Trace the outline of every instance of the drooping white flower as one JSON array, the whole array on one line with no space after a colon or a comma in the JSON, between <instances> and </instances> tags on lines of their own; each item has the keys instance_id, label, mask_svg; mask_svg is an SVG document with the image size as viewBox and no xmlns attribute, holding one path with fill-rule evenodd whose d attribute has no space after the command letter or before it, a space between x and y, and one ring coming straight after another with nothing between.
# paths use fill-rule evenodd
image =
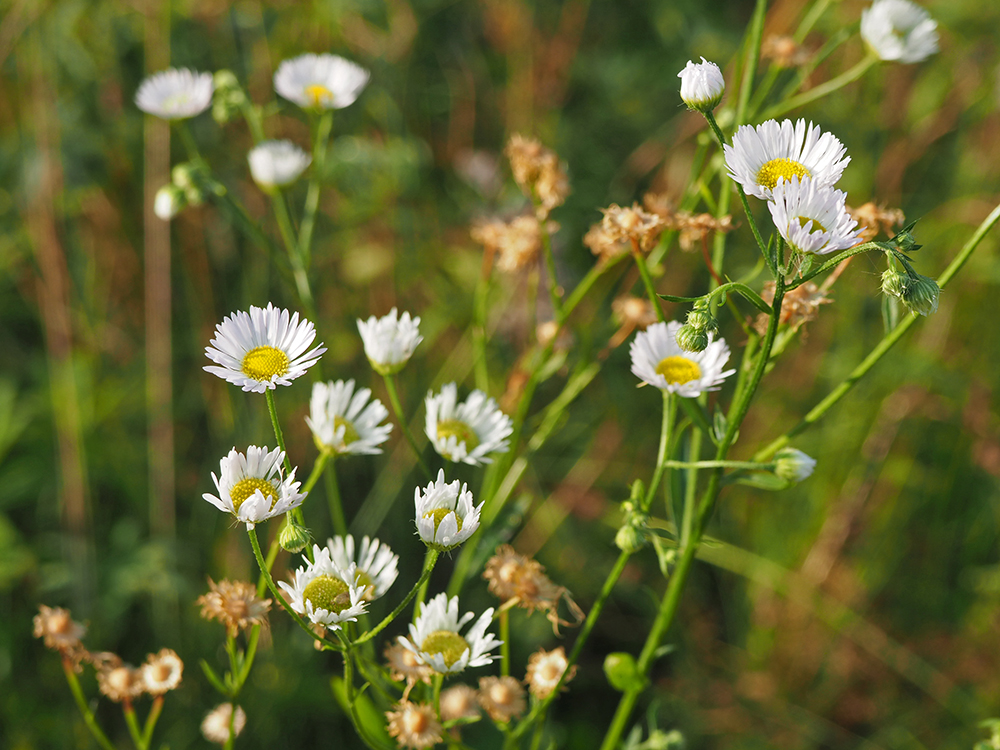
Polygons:
<instances>
[{"instance_id":1,"label":"drooping white flower","mask_svg":"<svg viewBox=\"0 0 1000 750\"><path fill-rule=\"evenodd\" d=\"M310 414L305 420L312 431L314 439L321 451L330 451L334 454L378 454L383 451L378 446L387 440L392 428L392 423L380 424L388 415L388 411L378 399L370 400L371 390L366 388L355 390L354 379L347 381L314 383L310 403Z\"/></svg>"},{"instance_id":2,"label":"drooping white flower","mask_svg":"<svg viewBox=\"0 0 1000 750\"><path fill-rule=\"evenodd\" d=\"M397 317L397 310L394 306L386 316L379 318L371 315L367 321L358 320L357 325L363 341L365 353L372 366L379 374L387 375L400 371L412 355L415 348L423 340L419 333L420 316L411 318L408 311Z\"/></svg>"},{"instance_id":3,"label":"drooping white flower","mask_svg":"<svg viewBox=\"0 0 1000 750\"><path fill-rule=\"evenodd\" d=\"M638 333L630 346L631 372L648 384L684 397L693 398L706 391L717 390L724 379L736 371L723 369L731 353L724 339L716 339L714 334L709 333L709 344L703 351L694 353L683 350L678 344L676 338L681 325L678 321L668 323L657 323Z\"/></svg>"},{"instance_id":4,"label":"drooping white flower","mask_svg":"<svg viewBox=\"0 0 1000 750\"><path fill-rule=\"evenodd\" d=\"M732 146L726 144L724 148L727 170L732 178L741 184L745 193L763 199L770 199L773 190L780 178L809 177L819 186L833 186L850 160L842 143L830 133L823 133L819 126L807 125L804 119L796 122L768 120L755 127L743 125L735 133Z\"/></svg>"},{"instance_id":5,"label":"drooping white flower","mask_svg":"<svg viewBox=\"0 0 1000 750\"><path fill-rule=\"evenodd\" d=\"M938 51L939 40L936 22L925 9L908 0L875 0L871 6L862 12L860 30L863 39L881 60L915 63L923 60Z\"/></svg>"},{"instance_id":6,"label":"drooping white flower","mask_svg":"<svg viewBox=\"0 0 1000 750\"><path fill-rule=\"evenodd\" d=\"M346 107L354 102L369 80L370 73L358 65L341 57L330 54L309 54L282 61L274 75L274 87L278 94L305 109L320 110L338 109Z\"/></svg>"},{"instance_id":7,"label":"drooping white flower","mask_svg":"<svg viewBox=\"0 0 1000 750\"><path fill-rule=\"evenodd\" d=\"M371 539L367 536L363 537L360 547L355 555L355 541L353 536L349 534L343 537L339 536L328 539L327 548L331 560L340 570L346 570L355 564L357 575L357 583L362 590L362 595L365 600L370 601L382 597L398 576L398 556L385 544L376 539Z\"/></svg>"},{"instance_id":8,"label":"drooping white flower","mask_svg":"<svg viewBox=\"0 0 1000 750\"><path fill-rule=\"evenodd\" d=\"M248 162L252 178L263 190L268 191L289 185L295 182L312 161L312 157L289 140L268 140L257 145L248 153Z\"/></svg>"},{"instance_id":9,"label":"drooping white flower","mask_svg":"<svg viewBox=\"0 0 1000 750\"><path fill-rule=\"evenodd\" d=\"M357 566L353 563L342 569L331 559L331 549L313 545L314 560L294 572L292 584L282 582L278 584L289 596L289 604L294 611L307 617L311 622L324 625L330 630L340 629L343 622L354 621L366 611L365 586L359 584Z\"/></svg>"},{"instance_id":10,"label":"drooping white flower","mask_svg":"<svg viewBox=\"0 0 1000 750\"><path fill-rule=\"evenodd\" d=\"M459 633L463 625L474 617L474 613L468 612L459 618L459 604L457 595L449 600L446 593L441 593L422 606L415 622L409 625L409 639L399 636L399 643L411 651L423 662L439 673L444 674L461 672L468 667L485 666L493 661L494 655L489 652L503 643L487 632L492 618L493 608L486 609L464 636Z\"/></svg>"},{"instance_id":11,"label":"drooping white flower","mask_svg":"<svg viewBox=\"0 0 1000 750\"><path fill-rule=\"evenodd\" d=\"M244 391L262 393L279 385L288 385L315 363L326 350L322 345L306 351L317 335L313 324L306 320L299 321L299 313L289 314L288 310L275 308L270 302L266 308L250 307L249 312L238 311L227 317L216 328L216 334L205 351L206 356L219 366L206 366L202 369L241 387Z\"/></svg>"},{"instance_id":12,"label":"drooping white flower","mask_svg":"<svg viewBox=\"0 0 1000 750\"><path fill-rule=\"evenodd\" d=\"M812 179L793 176L790 180L780 179L772 193L772 199L767 205L778 232L792 248L801 253L827 254L854 246L861 240L856 221L846 210L846 194L836 189L817 185Z\"/></svg>"},{"instance_id":13,"label":"drooping white flower","mask_svg":"<svg viewBox=\"0 0 1000 750\"><path fill-rule=\"evenodd\" d=\"M689 109L708 112L714 109L720 102L725 89L725 82L720 68L713 62L707 61L703 56L701 64L688 61L684 69L678 73L681 83L680 96Z\"/></svg>"},{"instance_id":14,"label":"drooping white flower","mask_svg":"<svg viewBox=\"0 0 1000 750\"><path fill-rule=\"evenodd\" d=\"M437 479L428 484L426 488L417 487L414 494L415 508L415 522L421 539L428 545L440 550L447 550L458 546L468 539L479 527L482 503L473 507L473 496L465 484L460 485L459 479L446 484L443 470L439 470Z\"/></svg>"},{"instance_id":15,"label":"drooping white flower","mask_svg":"<svg viewBox=\"0 0 1000 750\"><path fill-rule=\"evenodd\" d=\"M425 433L439 454L450 461L478 465L491 462L490 453L508 451L508 439L513 430L511 419L498 408L494 400L481 391L475 389L463 403L457 403L457 387L454 382L444 385L440 394L429 393L425 399L426 414L425 423Z\"/></svg>"},{"instance_id":16,"label":"drooping white flower","mask_svg":"<svg viewBox=\"0 0 1000 750\"><path fill-rule=\"evenodd\" d=\"M219 495L203 494L203 498L221 510L232 514L250 528L259 522L282 514L300 505L307 495L298 492L300 483L295 481L295 469L284 479L281 475L281 469L285 454L279 447L269 452L267 448L250 445L245 456L234 448L220 462L220 475L211 474Z\"/></svg>"},{"instance_id":17,"label":"drooping white flower","mask_svg":"<svg viewBox=\"0 0 1000 750\"><path fill-rule=\"evenodd\" d=\"M175 120L191 118L201 113L211 105L213 92L213 77L211 73L201 73L186 69L177 69L171 68L146 77L140 85L135 96L135 102L139 109L147 113L164 119Z\"/></svg>"}]
</instances>

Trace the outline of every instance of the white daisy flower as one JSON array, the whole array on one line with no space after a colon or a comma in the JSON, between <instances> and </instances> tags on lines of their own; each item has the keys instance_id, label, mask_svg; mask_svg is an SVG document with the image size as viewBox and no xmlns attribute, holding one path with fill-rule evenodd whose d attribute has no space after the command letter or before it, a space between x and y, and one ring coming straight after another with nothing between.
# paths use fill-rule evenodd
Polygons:
<instances>
[{"instance_id":1,"label":"white daisy flower","mask_svg":"<svg viewBox=\"0 0 1000 750\"><path fill-rule=\"evenodd\" d=\"M767 205L778 232L792 248L801 253L827 254L851 247L861 241L860 232L856 230L857 222L846 210L846 193L829 187L818 186L812 179L793 176L790 180L780 179L772 193L772 199Z\"/></svg>"},{"instance_id":2,"label":"white daisy flower","mask_svg":"<svg viewBox=\"0 0 1000 750\"><path fill-rule=\"evenodd\" d=\"M211 104L214 87L212 73L200 73L187 69L178 69L170 68L145 78L140 85L135 96L135 102L139 109L149 114L168 120L175 120L191 118L206 110Z\"/></svg>"},{"instance_id":3,"label":"white daisy flower","mask_svg":"<svg viewBox=\"0 0 1000 750\"><path fill-rule=\"evenodd\" d=\"M473 495L468 489L457 480L446 484L443 468L438 474L436 481L429 483L426 488L417 487L414 494L415 508L415 520L420 538L428 545L440 550L447 550L458 546L468 539L479 527L482 503L473 507Z\"/></svg>"},{"instance_id":4,"label":"white daisy flower","mask_svg":"<svg viewBox=\"0 0 1000 750\"><path fill-rule=\"evenodd\" d=\"M383 451L378 446L387 440L392 428L392 423L380 424L390 413L378 399L370 400L371 390L366 388L354 390L355 384L353 380L314 384L310 404L310 414L305 420L312 431L315 442L321 451L329 451L336 455L343 454L378 454Z\"/></svg>"},{"instance_id":5,"label":"white daisy flower","mask_svg":"<svg viewBox=\"0 0 1000 750\"><path fill-rule=\"evenodd\" d=\"M216 327L216 336L205 349L206 357L221 366L206 366L202 369L241 387L246 392L263 392L281 385L288 385L315 363L327 349L321 345L306 351L315 338L314 324L306 320L299 321L298 312L291 315L287 310L275 308L270 302L266 308L250 307L249 313L241 311L235 312Z\"/></svg>"},{"instance_id":6,"label":"white daisy flower","mask_svg":"<svg viewBox=\"0 0 1000 750\"><path fill-rule=\"evenodd\" d=\"M716 339L710 332L708 345L703 351L693 353L681 349L675 338L682 325L675 321L668 323L657 323L638 333L630 346L631 372L648 384L684 397L693 398L706 391L717 390L720 383L736 370L722 371L731 353L724 339Z\"/></svg>"},{"instance_id":7,"label":"white daisy flower","mask_svg":"<svg viewBox=\"0 0 1000 750\"><path fill-rule=\"evenodd\" d=\"M300 483L295 481L295 469L284 479L281 475L281 468L285 454L279 447L269 452L267 448L250 445L245 456L234 448L220 462L220 476L211 473L219 495L203 494L203 498L221 510L233 514L250 529L257 523L282 514L300 505L307 495L298 492Z\"/></svg>"},{"instance_id":8,"label":"white daisy flower","mask_svg":"<svg viewBox=\"0 0 1000 750\"><path fill-rule=\"evenodd\" d=\"M820 128L800 119L795 123L788 119L779 124L771 119L755 127L742 125L733 136L733 145L724 145L726 166L731 177L742 185L745 193L763 199L770 199L772 191L780 178L789 179L793 176L810 177L819 185L828 186L835 184L850 160L842 143L830 133L823 133Z\"/></svg>"},{"instance_id":9,"label":"white daisy flower","mask_svg":"<svg viewBox=\"0 0 1000 750\"><path fill-rule=\"evenodd\" d=\"M457 387L454 382L444 385L440 394L429 392L425 400L426 411L425 432L437 452L447 460L475 465L492 462L487 454L495 452L507 452L509 445L507 439L512 433L512 420L498 408L494 400L481 391L475 389L463 403L457 403Z\"/></svg>"},{"instance_id":10,"label":"white daisy flower","mask_svg":"<svg viewBox=\"0 0 1000 750\"><path fill-rule=\"evenodd\" d=\"M397 310L394 306L386 316L379 318L371 315L367 321L357 320L358 328L363 341L365 353L374 370L382 375L393 374L400 371L412 355L415 348L423 339L419 334L420 317L411 318L408 312L404 312L401 316L397 317Z\"/></svg>"},{"instance_id":11,"label":"white daisy flower","mask_svg":"<svg viewBox=\"0 0 1000 750\"><path fill-rule=\"evenodd\" d=\"M248 153L248 162L252 178L265 192L294 183L311 163L311 156L289 140L268 140L257 145Z\"/></svg>"},{"instance_id":12,"label":"white daisy flower","mask_svg":"<svg viewBox=\"0 0 1000 750\"><path fill-rule=\"evenodd\" d=\"M330 630L340 629L343 622L354 621L366 611L365 586L359 585L357 566L353 563L342 569L332 560L330 549L313 545L314 561L295 571L291 585L282 581L278 584L289 596L289 603L294 611L307 617L311 622L324 625Z\"/></svg>"},{"instance_id":13,"label":"white daisy flower","mask_svg":"<svg viewBox=\"0 0 1000 750\"><path fill-rule=\"evenodd\" d=\"M339 56L328 54L304 54L282 62L273 76L274 87L278 94L305 109L320 110L338 109L346 107L354 102L370 78L370 73L358 65Z\"/></svg>"},{"instance_id":14,"label":"white daisy flower","mask_svg":"<svg viewBox=\"0 0 1000 750\"><path fill-rule=\"evenodd\" d=\"M410 639L399 635L399 643L415 654L423 662L439 673L444 674L461 672L467 667L485 666L493 661L495 655L488 653L503 642L486 632L492 619L493 607L486 610L464 636L458 634L461 627L474 617L474 613L468 612L460 618L458 596L448 599L447 594L442 593L423 605L414 623L409 625Z\"/></svg>"},{"instance_id":15,"label":"white daisy flower","mask_svg":"<svg viewBox=\"0 0 1000 750\"><path fill-rule=\"evenodd\" d=\"M360 548L355 556L355 542L353 536L349 534L343 537L338 536L328 540L327 547L331 561L341 570L346 570L355 564L357 573L356 583L362 588L362 596L367 602L382 597L398 576L398 556L385 544L376 539L371 539L367 536L363 537Z\"/></svg>"},{"instance_id":16,"label":"white daisy flower","mask_svg":"<svg viewBox=\"0 0 1000 750\"><path fill-rule=\"evenodd\" d=\"M869 8L862 12L860 30L862 37L879 58L885 61L899 61L905 63L916 63L939 51L937 24L926 10L908 0L876 0Z\"/></svg>"},{"instance_id":17,"label":"white daisy flower","mask_svg":"<svg viewBox=\"0 0 1000 750\"><path fill-rule=\"evenodd\" d=\"M689 109L705 112L713 110L720 102L725 89L725 81L718 65L703 58L700 64L688 61L684 70L678 73L681 83L680 96Z\"/></svg>"}]
</instances>

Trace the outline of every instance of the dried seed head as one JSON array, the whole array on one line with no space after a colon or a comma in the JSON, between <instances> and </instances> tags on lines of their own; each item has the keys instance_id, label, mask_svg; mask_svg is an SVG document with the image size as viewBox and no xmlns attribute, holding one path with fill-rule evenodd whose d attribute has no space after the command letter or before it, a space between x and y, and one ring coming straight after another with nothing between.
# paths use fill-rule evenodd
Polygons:
<instances>
[{"instance_id":1,"label":"dried seed head","mask_svg":"<svg viewBox=\"0 0 1000 750\"><path fill-rule=\"evenodd\" d=\"M173 650L163 649L156 655L150 654L147 658L147 662L141 667L141 671L145 692L155 696L163 694L176 688L180 683L183 670L183 662Z\"/></svg>"},{"instance_id":2,"label":"dried seed head","mask_svg":"<svg viewBox=\"0 0 1000 750\"><path fill-rule=\"evenodd\" d=\"M142 694L145 688L145 682L141 671L121 662L119 658L112 655L106 655L109 657L102 668L98 668L97 675L98 686L101 692L113 701L118 702L128 701Z\"/></svg>"},{"instance_id":3,"label":"dried seed head","mask_svg":"<svg viewBox=\"0 0 1000 750\"><path fill-rule=\"evenodd\" d=\"M502 545L497 548L496 553L486 564L483 576L487 581L490 592L503 602L517 598L517 605L532 612L537 609L544 610L556 633L559 626L576 626L582 622L583 614L570 595L566 588L553 583L544 572L544 567L537 561L519 554L509 545ZM564 599L574 618L572 622L562 620L558 614L559 601Z\"/></svg>"},{"instance_id":4,"label":"dried seed head","mask_svg":"<svg viewBox=\"0 0 1000 750\"><path fill-rule=\"evenodd\" d=\"M35 638L43 638L44 645L48 648L59 651L63 657L77 666L85 657L87 653L82 644L82 639L86 632L86 627L82 624L72 620L70 611L59 607L51 608L44 605L39 605L39 614L33 618Z\"/></svg>"},{"instance_id":5,"label":"dried seed head","mask_svg":"<svg viewBox=\"0 0 1000 750\"><path fill-rule=\"evenodd\" d=\"M568 660L562 646L549 652L540 649L529 658L525 682L529 687L530 692L539 699L544 699L553 691L568 666ZM576 675L576 664L567 673L564 684L568 682Z\"/></svg>"},{"instance_id":6,"label":"dried seed head","mask_svg":"<svg viewBox=\"0 0 1000 750\"><path fill-rule=\"evenodd\" d=\"M478 698L481 706L495 722L507 722L523 713L526 708L525 690L515 678L508 676L502 677L480 677Z\"/></svg>"},{"instance_id":7,"label":"dried seed head","mask_svg":"<svg viewBox=\"0 0 1000 750\"><path fill-rule=\"evenodd\" d=\"M208 620L217 620L225 625L230 636L235 637L239 631L247 629L254 625L267 625L267 615L271 606L271 600L258 598L256 594L256 587L248 582L223 580L217 584L209 578L210 591L198 598L197 603L202 606L201 617Z\"/></svg>"},{"instance_id":8,"label":"dried seed head","mask_svg":"<svg viewBox=\"0 0 1000 750\"><path fill-rule=\"evenodd\" d=\"M564 202L569 192L568 180L556 154L543 146L537 139L527 138L519 134L513 134L504 150L510 162L513 175L522 192L536 203L536 212L539 220L545 220L552 209Z\"/></svg>"},{"instance_id":9,"label":"dried seed head","mask_svg":"<svg viewBox=\"0 0 1000 750\"><path fill-rule=\"evenodd\" d=\"M222 703L206 715L201 725L201 732L207 741L222 745L229 741L230 735L230 725L234 736L239 736L245 726L247 718L243 709L238 706L234 710L232 703Z\"/></svg>"},{"instance_id":10,"label":"dried seed head","mask_svg":"<svg viewBox=\"0 0 1000 750\"><path fill-rule=\"evenodd\" d=\"M388 733L395 738L400 747L407 748L425 748L430 747L442 741L442 727L435 715L433 707L429 704L417 704L404 700L397 704L394 711L386 712L386 717L388 721Z\"/></svg>"},{"instance_id":11,"label":"dried seed head","mask_svg":"<svg viewBox=\"0 0 1000 750\"><path fill-rule=\"evenodd\" d=\"M479 716L479 709L476 690L467 684L457 684L443 691L440 696L440 709L442 721L451 721L466 718L474 718Z\"/></svg>"}]
</instances>

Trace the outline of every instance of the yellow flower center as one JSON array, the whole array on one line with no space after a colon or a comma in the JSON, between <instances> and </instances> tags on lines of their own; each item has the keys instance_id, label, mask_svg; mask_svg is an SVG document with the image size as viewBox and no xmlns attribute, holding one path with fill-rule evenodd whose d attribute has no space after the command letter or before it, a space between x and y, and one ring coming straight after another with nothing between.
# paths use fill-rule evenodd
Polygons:
<instances>
[{"instance_id":1,"label":"yellow flower center","mask_svg":"<svg viewBox=\"0 0 1000 750\"><path fill-rule=\"evenodd\" d=\"M656 368L656 372L664 377L668 384L679 385L697 380L701 377L701 369L697 363L683 356L670 356L660 361Z\"/></svg>"},{"instance_id":2,"label":"yellow flower center","mask_svg":"<svg viewBox=\"0 0 1000 750\"><path fill-rule=\"evenodd\" d=\"M303 598L311 603L315 609L323 609L337 614L350 607L349 587L344 581L338 578L324 574L315 577L305 588L303 592Z\"/></svg>"},{"instance_id":3,"label":"yellow flower center","mask_svg":"<svg viewBox=\"0 0 1000 750\"><path fill-rule=\"evenodd\" d=\"M437 436L439 440L444 441L453 436L457 438L457 442L465 444L466 453L471 453L480 443L478 436L470 426L460 420L452 419L438 421L437 430Z\"/></svg>"},{"instance_id":4,"label":"yellow flower center","mask_svg":"<svg viewBox=\"0 0 1000 750\"><path fill-rule=\"evenodd\" d=\"M756 177L756 182L760 185L769 189L774 189L779 179L784 177L787 182L794 176L802 177L811 176L809 170L803 165L798 162L785 158L768 160L759 170Z\"/></svg>"},{"instance_id":5,"label":"yellow flower center","mask_svg":"<svg viewBox=\"0 0 1000 750\"><path fill-rule=\"evenodd\" d=\"M260 381L270 381L272 377L285 375L289 369L290 360L284 352L272 346L261 346L248 351L241 362L241 370L243 374L252 379Z\"/></svg>"},{"instance_id":6,"label":"yellow flower center","mask_svg":"<svg viewBox=\"0 0 1000 750\"><path fill-rule=\"evenodd\" d=\"M270 480L254 477L249 477L241 480L234 485L230 490L230 497L234 507L234 511L238 511L243 502L253 495L258 489L265 498L270 500L270 507L273 507L276 500L275 485Z\"/></svg>"},{"instance_id":7,"label":"yellow flower center","mask_svg":"<svg viewBox=\"0 0 1000 750\"><path fill-rule=\"evenodd\" d=\"M826 228L818 221L816 219L804 216L797 216L798 220L801 227L805 227L808 222L812 221L812 232L827 232Z\"/></svg>"},{"instance_id":8,"label":"yellow flower center","mask_svg":"<svg viewBox=\"0 0 1000 750\"><path fill-rule=\"evenodd\" d=\"M346 446L356 441L361 437L351 422L338 415L334 417L334 430L335 432L344 426L344 432L342 440L343 445Z\"/></svg>"},{"instance_id":9,"label":"yellow flower center","mask_svg":"<svg viewBox=\"0 0 1000 750\"><path fill-rule=\"evenodd\" d=\"M430 655L441 654L446 665L450 667L459 660L465 651L469 648L469 644L455 632L448 630L439 630L433 632L426 637L421 646L421 651Z\"/></svg>"},{"instance_id":10,"label":"yellow flower center","mask_svg":"<svg viewBox=\"0 0 1000 750\"><path fill-rule=\"evenodd\" d=\"M437 508L427 512L422 516L425 518L433 518L434 523L435 535L444 518L449 514L454 512L454 511L448 508ZM457 530L461 531L463 525L462 518L455 512L455 516L457 523Z\"/></svg>"},{"instance_id":11,"label":"yellow flower center","mask_svg":"<svg viewBox=\"0 0 1000 750\"><path fill-rule=\"evenodd\" d=\"M313 84L305 87L305 92L306 96L310 101L313 107L321 107L325 102L333 99L333 93L326 87L320 84Z\"/></svg>"}]
</instances>

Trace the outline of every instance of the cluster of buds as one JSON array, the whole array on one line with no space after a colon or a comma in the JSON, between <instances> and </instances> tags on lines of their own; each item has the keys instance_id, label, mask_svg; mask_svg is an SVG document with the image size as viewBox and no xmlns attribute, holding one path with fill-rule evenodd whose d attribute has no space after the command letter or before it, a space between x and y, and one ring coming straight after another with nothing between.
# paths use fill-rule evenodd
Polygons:
<instances>
[{"instance_id":1,"label":"cluster of buds","mask_svg":"<svg viewBox=\"0 0 1000 750\"><path fill-rule=\"evenodd\" d=\"M224 68L213 74L214 90L212 104L212 117L220 125L225 125L241 112L243 107L247 106L248 100L246 94L240 85L237 78L233 72Z\"/></svg>"},{"instance_id":2,"label":"cluster of buds","mask_svg":"<svg viewBox=\"0 0 1000 750\"><path fill-rule=\"evenodd\" d=\"M940 288L934 280L908 269L903 274L891 267L882 274L882 292L901 301L906 308L915 314L927 316L937 311L940 293Z\"/></svg>"},{"instance_id":3,"label":"cluster of buds","mask_svg":"<svg viewBox=\"0 0 1000 750\"><path fill-rule=\"evenodd\" d=\"M225 190L222 186L212 180L205 166L194 162L187 162L176 165L171 171L171 182L158 190L154 200L154 212L157 217L165 221L171 220L187 207L201 205L210 192L217 192Z\"/></svg>"},{"instance_id":4,"label":"cluster of buds","mask_svg":"<svg viewBox=\"0 0 1000 750\"><path fill-rule=\"evenodd\" d=\"M630 553L634 553L643 547L646 542L645 530L649 515L642 511L641 506L644 493L644 486L640 479L632 483L630 499L622 503L622 508L624 515L623 523L616 533L615 538L615 544L620 550Z\"/></svg>"},{"instance_id":5,"label":"cluster of buds","mask_svg":"<svg viewBox=\"0 0 1000 750\"><path fill-rule=\"evenodd\" d=\"M710 343L712 334L718 333L718 322L710 310L709 303L704 299L696 302L694 308L688 313L686 322L678 331L676 339L678 345L682 349L689 352L700 352L705 350Z\"/></svg>"}]
</instances>

